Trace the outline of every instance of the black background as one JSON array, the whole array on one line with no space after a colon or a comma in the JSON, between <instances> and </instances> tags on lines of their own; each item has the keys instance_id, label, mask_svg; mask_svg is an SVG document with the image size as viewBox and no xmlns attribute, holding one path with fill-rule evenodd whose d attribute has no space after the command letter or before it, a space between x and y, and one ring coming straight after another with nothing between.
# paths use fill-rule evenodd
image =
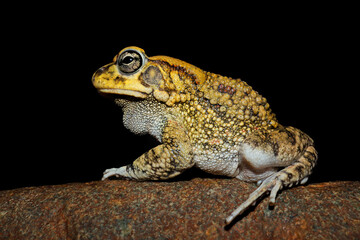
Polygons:
<instances>
[{"instance_id":1,"label":"black background","mask_svg":"<svg viewBox=\"0 0 360 240\"><path fill-rule=\"evenodd\" d=\"M100 67L110 62L122 48L133 45L143 48L148 56L166 55L181 59L208 71L244 80L267 98L280 123L296 127L307 133L314 139L319 155L318 165L312 175L311 182L343 180L359 180L358 158L351 153L356 151L358 139L357 132L359 118L357 89L358 75L354 70L358 56L355 52L356 32L352 25L354 16L348 7L328 6L285 6L281 9L277 6L247 7L234 9L230 6L207 9L184 4L175 12L161 10L159 6L142 7L140 12L139 6L112 6L100 4L86 8L71 6L45 6L35 11L21 5L21 13L15 6L11 9L14 13L2 31L2 83L1 90L2 128L0 189L11 189L21 187L99 180L106 168L118 167L129 163L158 143L149 136L135 136L123 127L121 110L110 101L100 96L91 83L92 74ZM183 174L188 177L201 175L200 171L193 170Z\"/></svg>"}]
</instances>

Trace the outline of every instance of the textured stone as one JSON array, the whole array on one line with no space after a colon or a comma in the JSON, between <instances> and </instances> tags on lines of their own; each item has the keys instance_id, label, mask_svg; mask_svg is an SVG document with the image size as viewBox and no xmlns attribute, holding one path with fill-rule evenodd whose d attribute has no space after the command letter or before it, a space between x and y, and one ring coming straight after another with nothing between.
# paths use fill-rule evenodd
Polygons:
<instances>
[{"instance_id":1,"label":"textured stone","mask_svg":"<svg viewBox=\"0 0 360 240\"><path fill-rule=\"evenodd\" d=\"M281 192L277 199L277 205L271 211L267 205L267 198L260 202L257 207L249 210L231 226L225 226L224 219L256 188L254 184L249 184L233 179L196 178L188 181L154 182L141 182L121 180L70 184L62 185L24 188L0 192L0 239L197 239L201 238L212 239L360 239L360 182L331 182L297 187Z\"/></svg>"}]
</instances>

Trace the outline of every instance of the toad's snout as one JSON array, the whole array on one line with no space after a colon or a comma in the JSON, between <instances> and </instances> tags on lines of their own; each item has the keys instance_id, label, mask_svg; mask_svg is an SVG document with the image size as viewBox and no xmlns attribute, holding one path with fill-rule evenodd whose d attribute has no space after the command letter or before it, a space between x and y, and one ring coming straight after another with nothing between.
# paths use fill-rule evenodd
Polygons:
<instances>
[{"instance_id":1,"label":"toad's snout","mask_svg":"<svg viewBox=\"0 0 360 240\"><path fill-rule=\"evenodd\" d=\"M101 76L103 77L105 72L108 70L108 66L110 65L106 65L100 68L93 74L92 78L92 82L95 87L99 87L100 77L101 79L100 75Z\"/></svg>"}]
</instances>

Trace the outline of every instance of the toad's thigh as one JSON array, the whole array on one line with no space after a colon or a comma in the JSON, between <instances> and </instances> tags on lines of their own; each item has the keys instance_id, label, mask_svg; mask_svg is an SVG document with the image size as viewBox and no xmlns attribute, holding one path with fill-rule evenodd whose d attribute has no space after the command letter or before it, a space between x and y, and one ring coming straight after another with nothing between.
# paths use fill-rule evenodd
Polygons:
<instances>
[{"instance_id":1,"label":"toad's thigh","mask_svg":"<svg viewBox=\"0 0 360 240\"><path fill-rule=\"evenodd\" d=\"M290 165L302 155L306 147L312 144L312 140L305 134L299 130L292 127L282 127L266 135L261 135L258 133L253 133L246 138L241 148L240 154L246 163L257 169L276 167L284 167Z\"/></svg>"}]
</instances>

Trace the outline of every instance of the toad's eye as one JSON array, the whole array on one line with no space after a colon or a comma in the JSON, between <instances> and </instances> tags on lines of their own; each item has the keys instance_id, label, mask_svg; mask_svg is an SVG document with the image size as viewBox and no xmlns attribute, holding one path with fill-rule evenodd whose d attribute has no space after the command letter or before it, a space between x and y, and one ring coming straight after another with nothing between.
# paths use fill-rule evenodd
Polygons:
<instances>
[{"instance_id":1,"label":"toad's eye","mask_svg":"<svg viewBox=\"0 0 360 240\"><path fill-rule=\"evenodd\" d=\"M120 71L124 73L133 73L137 71L142 65L143 63L142 58L139 53L133 50L129 50L124 52L118 57L117 64L118 66Z\"/></svg>"},{"instance_id":2,"label":"toad's eye","mask_svg":"<svg viewBox=\"0 0 360 240\"><path fill-rule=\"evenodd\" d=\"M134 58L130 56L126 56L124 59L123 58L121 63L124 64L130 64L134 59Z\"/></svg>"}]
</instances>

